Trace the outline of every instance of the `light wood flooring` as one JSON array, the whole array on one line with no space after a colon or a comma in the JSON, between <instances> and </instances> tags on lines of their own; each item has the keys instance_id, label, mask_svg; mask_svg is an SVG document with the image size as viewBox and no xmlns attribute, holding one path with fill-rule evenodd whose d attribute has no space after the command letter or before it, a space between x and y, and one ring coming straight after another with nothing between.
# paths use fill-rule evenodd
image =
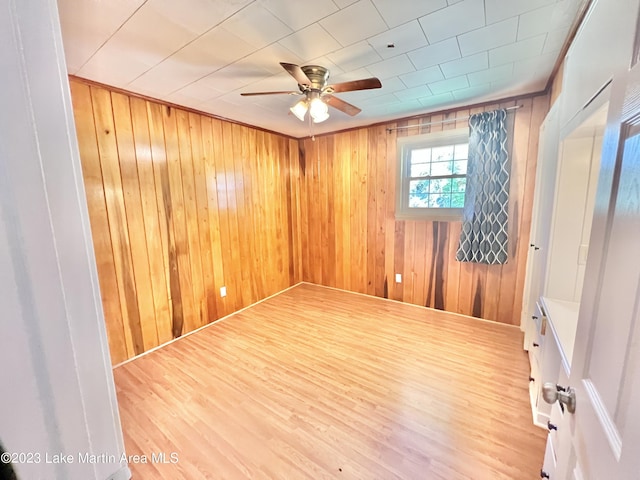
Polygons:
<instances>
[{"instance_id":1,"label":"light wood flooring","mask_svg":"<svg viewBox=\"0 0 640 480\"><path fill-rule=\"evenodd\" d=\"M533 426L528 398L528 363L517 328L308 284L302 284L227 319L114 369L127 455L150 455L156 452L177 453L177 464L130 463L134 479L357 479L514 480L539 478L546 432Z\"/></svg>"}]
</instances>

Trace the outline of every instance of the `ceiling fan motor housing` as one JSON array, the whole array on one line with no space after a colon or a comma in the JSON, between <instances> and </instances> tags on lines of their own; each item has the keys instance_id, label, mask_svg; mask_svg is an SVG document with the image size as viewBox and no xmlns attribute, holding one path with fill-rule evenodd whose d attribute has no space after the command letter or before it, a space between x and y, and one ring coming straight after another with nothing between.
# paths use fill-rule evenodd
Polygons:
<instances>
[{"instance_id":1,"label":"ceiling fan motor housing","mask_svg":"<svg viewBox=\"0 0 640 480\"><path fill-rule=\"evenodd\" d=\"M309 87L312 89L322 90L326 86L329 76L329 72L327 68L321 66L315 65L310 65L306 66L302 66L301 69L313 84Z\"/></svg>"}]
</instances>

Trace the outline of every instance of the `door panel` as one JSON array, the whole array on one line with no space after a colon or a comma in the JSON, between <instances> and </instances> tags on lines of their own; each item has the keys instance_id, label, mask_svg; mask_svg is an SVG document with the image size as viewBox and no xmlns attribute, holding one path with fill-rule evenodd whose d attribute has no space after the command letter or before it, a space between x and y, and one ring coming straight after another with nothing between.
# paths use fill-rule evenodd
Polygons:
<instances>
[{"instance_id":1,"label":"door panel","mask_svg":"<svg viewBox=\"0 0 640 480\"><path fill-rule=\"evenodd\" d=\"M640 126L640 95L633 92L640 92L640 71L638 67L613 81L611 104L604 143L601 168L586 275L571 373L569 382L575 389L578 407L570 422L573 433L572 445L585 480L613 479L622 480L640 478L640 456L637 451L640 434L640 349ZM560 478L571 478L574 469L565 448L558 456Z\"/></svg>"},{"instance_id":2,"label":"door panel","mask_svg":"<svg viewBox=\"0 0 640 480\"><path fill-rule=\"evenodd\" d=\"M640 255L638 251L640 235L640 132L623 141L624 151L619 175L618 194L613 207L610 231L609 244L606 255L597 315L603 321L596 321L592 351L590 357L587 375L607 411L611 417L615 418L618 405L618 396L630 349L630 342L632 338L633 316L629 314L633 312L640 279Z\"/></svg>"}]
</instances>

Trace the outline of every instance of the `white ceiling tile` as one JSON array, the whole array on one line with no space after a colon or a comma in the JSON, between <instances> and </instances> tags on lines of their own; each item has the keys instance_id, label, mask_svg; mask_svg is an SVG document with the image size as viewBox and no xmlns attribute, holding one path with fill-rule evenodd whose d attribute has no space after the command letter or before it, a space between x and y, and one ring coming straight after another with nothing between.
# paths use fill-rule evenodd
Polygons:
<instances>
[{"instance_id":1,"label":"white ceiling tile","mask_svg":"<svg viewBox=\"0 0 640 480\"><path fill-rule=\"evenodd\" d=\"M201 34L220 23L237 12L242 10L246 5L250 4L252 0L227 1L193 0L189 0L188 7L182 2L177 2L174 0L147 0L143 7L137 12L134 18L143 13L144 10L154 10L156 17L163 17L167 23L171 23L175 27L187 30L197 35ZM161 27L152 23L147 28Z\"/></svg>"},{"instance_id":2,"label":"white ceiling tile","mask_svg":"<svg viewBox=\"0 0 640 480\"><path fill-rule=\"evenodd\" d=\"M486 20L488 24L490 24L534 10L543 6L555 3L558 0L485 0Z\"/></svg>"},{"instance_id":3,"label":"white ceiling tile","mask_svg":"<svg viewBox=\"0 0 640 480\"><path fill-rule=\"evenodd\" d=\"M216 88L207 81L207 76L203 79L195 82L175 92L171 95L180 95L194 99L198 99L202 103L218 97L227 92L224 90Z\"/></svg>"},{"instance_id":4,"label":"white ceiling tile","mask_svg":"<svg viewBox=\"0 0 640 480\"><path fill-rule=\"evenodd\" d=\"M500 82L492 83L492 87L494 90L492 96L499 99L527 93L540 92L544 90L548 79L544 78L530 77L519 80L514 80L506 84Z\"/></svg>"},{"instance_id":5,"label":"white ceiling tile","mask_svg":"<svg viewBox=\"0 0 640 480\"><path fill-rule=\"evenodd\" d=\"M370 0L361 0L343 9L330 15L319 22L321 26L339 42L344 46L350 45L354 43L365 39L386 30L387 26L373 5ZM361 19L361 21L354 20Z\"/></svg>"},{"instance_id":6,"label":"white ceiling tile","mask_svg":"<svg viewBox=\"0 0 640 480\"><path fill-rule=\"evenodd\" d=\"M446 92L441 94L435 95L428 97L421 98L420 101L421 104L426 107L433 107L443 105L453 100L453 96L451 92Z\"/></svg>"},{"instance_id":7,"label":"white ceiling tile","mask_svg":"<svg viewBox=\"0 0 640 480\"><path fill-rule=\"evenodd\" d=\"M238 62L227 66L201 79L196 82L221 92L227 92L240 89L247 90L246 86L272 76L269 72L261 68L250 67L246 64L242 64ZM295 85L295 81L292 80L291 90L297 90L297 86ZM204 101L212 97L202 99Z\"/></svg>"},{"instance_id":8,"label":"white ceiling tile","mask_svg":"<svg viewBox=\"0 0 640 480\"><path fill-rule=\"evenodd\" d=\"M471 73L467 75L470 85L475 86L487 84L500 80L506 80L511 78L513 74L513 63L510 63L476 72Z\"/></svg>"},{"instance_id":9,"label":"white ceiling tile","mask_svg":"<svg viewBox=\"0 0 640 480\"><path fill-rule=\"evenodd\" d=\"M288 49L278 43L274 43L246 56L237 62L236 64L245 65L249 68L254 69L259 68L267 71L271 74L276 74L281 73L283 69L279 62L298 64L302 64L302 60L296 55Z\"/></svg>"},{"instance_id":10,"label":"white ceiling tile","mask_svg":"<svg viewBox=\"0 0 640 480\"><path fill-rule=\"evenodd\" d=\"M410 59L417 69L421 69L456 59L461 57L458 43L455 38L446 40L430 45L408 53Z\"/></svg>"},{"instance_id":11,"label":"white ceiling tile","mask_svg":"<svg viewBox=\"0 0 640 480\"><path fill-rule=\"evenodd\" d=\"M480 52L480 53L441 64L440 67L446 78L450 78L485 69L489 66L488 56L487 52Z\"/></svg>"},{"instance_id":12,"label":"white ceiling tile","mask_svg":"<svg viewBox=\"0 0 640 480\"><path fill-rule=\"evenodd\" d=\"M404 23L418 18L422 16L447 6L446 0L373 0L375 5L390 28L392 28Z\"/></svg>"},{"instance_id":13,"label":"white ceiling tile","mask_svg":"<svg viewBox=\"0 0 640 480\"><path fill-rule=\"evenodd\" d=\"M107 79L121 78L117 85L127 84L171 55L189 42L194 40L199 34L168 17L167 12L154 8L154 4L147 3L113 35L80 71L79 75L91 78L98 72L104 72Z\"/></svg>"},{"instance_id":14,"label":"white ceiling tile","mask_svg":"<svg viewBox=\"0 0 640 480\"><path fill-rule=\"evenodd\" d=\"M221 24L223 27L232 32L257 49L262 48L292 33L294 31L286 25L268 10L260 4L253 3L231 17Z\"/></svg>"},{"instance_id":15,"label":"white ceiling tile","mask_svg":"<svg viewBox=\"0 0 640 480\"><path fill-rule=\"evenodd\" d=\"M57 4L64 41L64 48L68 71L73 74L82 67L85 63L118 29L144 2L144 0L114 0L106 2L79 2L75 0L58 0Z\"/></svg>"},{"instance_id":16,"label":"white ceiling tile","mask_svg":"<svg viewBox=\"0 0 640 480\"><path fill-rule=\"evenodd\" d=\"M490 83L485 85L475 86L458 90L452 92L453 96L456 100L466 100L479 101L478 97L481 97L491 93L491 87Z\"/></svg>"},{"instance_id":17,"label":"white ceiling tile","mask_svg":"<svg viewBox=\"0 0 640 480\"><path fill-rule=\"evenodd\" d=\"M274 14L282 21L295 31L299 30L325 17L338 10L335 3L331 0L314 0L312 9L307 2L286 0L259 0L259 3L265 7Z\"/></svg>"},{"instance_id":18,"label":"white ceiling tile","mask_svg":"<svg viewBox=\"0 0 640 480\"><path fill-rule=\"evenodd\" d=\"M341 45L318 24L313 24L286 37L278 42L298 56L304 62L313 58L319 57L335 51L341 48Z\"/></svg>"},{"instance_id":19,"label":"white ceiling tile","mask_svg":"<svg viewBox=\"0 0 640 480\"><path fill-rule=\"evenodd\" d=\"M368 90L371 92L375 92L380 91L385 93L389 93L396 92L402 90L406 88L405 84L401 81L399 77L395 76L396 77L391 77L386 79L382 83L382 88L375 90Z\"/></svg>"},{"instance_id":20,"label":"white ceiling tile","mask_svg":"<svg viewBox=\"0 0 640 480\"><path fill-rule=\"evenodd\" d=\"M344 8L354 3L359 0L334 0L334 3L339 6L337 7Z\"/></svg>"},{"instance_id":21,"label":"white ceiling tile","mask_svg":"<svg viewBox=\"0 0 640 480\"><path fill-rule=\"evenodd\" d=\"M371 77L371 73L365 68L358 69L345 72L336 73L331 75L330 79L330 83L337 83L351 81Z\"/></svg>"},{"instance_id":22,"label":"white ceiling tile","mask_svg":"<svg viewBox=\"0 0 640 480\"><path fill-rule=\"evenodd\" d=\"M375 105L375 106L388 104L399 103L401 102L396 96L395 94L391 93L386 95L364 100L359 104L364 107L371 105Z\"/></svg>"},{"instance_id":23,"label":"white ceiling tile","mask_svg":"<svg viewBox=\"0 0 640 480\"><path fill-rule=\"evenodd\" d=\"M79 72L82 77L95 78L97 73L116 85L122 86L132 81L195 39L213 25L220 22L240 9L249 0L242 0L233 4L228 2L210 2L206 0L193 0L192 8L185 8L169 0L149 0L120 28Z\"/></svg>"},{"instance_id":24,"label":"white ceiling tile","mask_svg":"<svg viewBox=\"0 0 640 480\"><path fill-rule=\"evenodd\" d=\"M547 33L545 43L543 49L543 53L555 52L561 49L565 42L567 38L568 33L568 29L562 27L562 29L551 31Z\"/></svg>"},{"instance_id":25,"label":"white ceiling tile","mask_svg":"<svg viewBox=\"0 0 640 480\"><path fill-rule=\"evenodd\" d=\"M258 80L242 88L237 93L239 96L240 91L245 92L258 92L281 91L289 91L293 92L298 91L297 82L288 73L283 70L281 73ZM262 101L267 99L261 96L253 99L253 100Z\"/></svg>"},{"instance_id":26,"label":"white ceiling tile","mask_svg":"<svg viewBox=\"0 0 640 480\"><path fill-rule=\"evenodd\" d=\"M433 43L462 34L481 27L485 26L484 0L465 0L451 6L421 17L419 21L430 43Z\"/></svg>"},{"instance_id":27,"label":"white ceiling tile","mask_svg":"<svg viewBox=\"0 0 640 480\"><path fill-rule=\"evenodd\" d=\"M327 56L323 56L311 60L308 62L304 62L308 65L318 65L323 66L329 70L329 77L331 81L338 75L344 73L344 70L336 64Z\"/></svg>"},{"instance_id":28,"label":"white ceiling tile","mask_svg":"<svg viewBox=\"0 0 640 480\"><path fill-rule=\"evenodd\" d=\"M567 10L565 5L570 3L567 0L543 7L521 15L520 16L518 32L518 40L524 39L530 37L545 33L551 30L556 30L564 27L566 30L571 25L574 15Z\"/></svg>"},{"instance_id":29,"label":"white ceiling tile","mask_svg":"<svg viewBox=\"0 0 640 480\"><path fill-rule=\"evenodd\" d=\"M514 79L525 78L537 78L544 77L546 80L554 66L558 56L557 52L552 52L537 57L515 62L514 67Z\"/></svg>"},{"instance_id":30,"label":"white ceiling tile","mask_svg":"<svg viewBox=\"0 0 640 480\"><path fill-rule=\"evenodd\" d=\"M395 118L543 90L570 24L583 0L486 0L486 16L480 0L315 0L311 4L289 0L189 0L189 4L167 0L58 0L68 66L85 64L80 76L249 124L300 137L309 135L309 126L287 113L299 95L240 96L241 91L296 91L296 81L282 69L278 62L324 65L331 70L330 84L376 76L382 79L382 88L336 94L364 110L355 118L332 109L330 120L314 127L315 134L350 128ZM351 42L346 48L317 22L324 22L342 42ZM395 49L387 49L387 43L395 43Z\"/></svg>"},{"instance_id":31,"label":"white ceiling tile","mask_svg":"<svg viewBox=\"0 0 640 480\"><path fill-rule=\"evenodd\" d=\"M372 63L376 63L382 59L378 54L366 41L362 41L327 55L333 62L339 66L342 70L347 71L360 68Z\"/></svg>"},{"instance_id":32,"label":"white ceiling tile","mask_svg":"<svg viewBox=\"0 0 640 480\"><path fill-rule=\"evenodd\" d=\"M427 68L401 75L400 78L403 83L409 88L445 79L441 69L437 66L433 66Z\"/></svg>"},{"instance_id":33,"label":"white ceiling tile","mask_svg":"<svg viewBox=\"0 0 640 480\"><path fill-rule=\"evenodd\" d=\"M166 101L182 106L198 110L200 106L203 103L201 99L190 97L192 96L183 95L177 92L167 96L165 99Z\"/></svg>"},{"instance_id":34,"label":"white ceiling tile","mask_svg":"<svg viewBox=\"0 0 640 480\"><path fill-rule=\"evenodd\" d=\"M131 83L132 88L138 88L153 89L161 95L167 94L179 89L245 56L253 51L252 47L234 34L221 27L216 27L200 37ZM220 48L220 45L225 45L225 48Z\"/></svg>"},{"instance_id":35,"label":"white ceiling tile","mask_svg":"<svg viewBox=\"0 0 640 480\"><path fill-rule=\"evenodd\" d=\"M406 55L400 55L368 66L367 69L372 74L382 80L394 76L399 76L405 73L416 71L412 63Z\"/></svg>"},{"instance_id":36,"label":"white ceiling tile","mask_svg":"<svg viewBox=\"0 0 640 480\"><path fill-rule=\"evenodd\" d=\"M459 36L458 39L463 57L482 51L508 44L516 40L518 22L518 18L514 17L499 23L493 24Z\"/></svg>"},{"instance_id":37,"label":"white ceiling tile","mask_svg":"<svg viewBox=\"0 0 640 480\"><path fill-rule=\"evenodd\" d=\"M489 62L491 66L498 66L502 64L508 63L533 57L541 54L546 36L545 34L530 38L521 41L493 49L489 51Z\"/></svg>"},{"instance_id":38,"label":"white ceiling tile","mask_svg":"<svg viewBox=\"0 0 640 480\"><path fill-rule=\"evenodd\" d=\"M463 76L453 78L431 83L429 83L429 87L432 92L435 95L464 88L469 87L469 83L466 75L461 75Z\"/></svg>"},{"instance_id":39,"label":"white ceiling tile","mask_svg":"<svg viewBox=\"0 0 640 480\"><path fill-rule=\"evenodd\" d=\"M429 45L421 27L417 20L415 20L399 26L368 39L369 44L372 45L382 58L388 58L414 50ZM387 47L391 44L395 46L392 48Z\"/></svg>"},{"instance_id":40,"label":"white ceiling tile","mask_svg":"<svg viewBox=\"0 0 640 480\"><path fill-rule=\"evenodd\" d=\"M396 97L401 100L404 101L422 98L422 97L431 96L432 94L431 90L425 84L395 92Z\"/></svg>"},{"instance_id":41,"label":"white ceiling tile","mask_svg":"<svg viewBox=\"0 0 640 480\"><path fill-rule=\"evenodd\" d=\"M113 54L120 51L110 46L101 49L80 69L75 73L80 77L94 80L109 85L120 87L124 87L133 80L154 66L158 62L146 62L144 58L130 51L119 55Z\"/></svg>"}]
</instances>

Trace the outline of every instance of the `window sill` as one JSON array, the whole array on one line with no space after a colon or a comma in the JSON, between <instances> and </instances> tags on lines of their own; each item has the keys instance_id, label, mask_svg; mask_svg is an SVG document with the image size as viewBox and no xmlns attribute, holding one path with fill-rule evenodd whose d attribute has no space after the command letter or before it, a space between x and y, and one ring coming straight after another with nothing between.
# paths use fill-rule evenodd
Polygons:
<instances>
[{"instance_id":1,"label":"window sill","mask_svg":"<svg viewBox=\"0 0 640 480\"><path fill-rule=\"evenodd\" d=\"M440 209L411 209L411 211L406 210L395 213L395 219L398 220L427 221L438 221L453 222L462 221L463 217L463 209L449 208L444 208Z\"/></svg>"}]
</instances>

